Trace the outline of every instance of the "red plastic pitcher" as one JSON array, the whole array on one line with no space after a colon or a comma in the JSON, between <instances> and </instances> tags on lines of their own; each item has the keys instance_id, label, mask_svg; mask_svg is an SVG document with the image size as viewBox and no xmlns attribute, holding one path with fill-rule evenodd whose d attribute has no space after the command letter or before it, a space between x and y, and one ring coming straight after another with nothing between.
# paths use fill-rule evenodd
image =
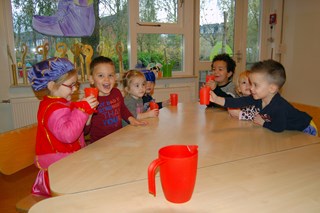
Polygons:
<instances>
[{"instance_id":1,"label":"red plastic pitcher","mask_svg":"<svg viewBox=\"0 0 320 213\"><path fill-rule=\"evenodd\" d=\"M199 93L200 99L200 104L203 105L208 105L210 100L210 87L205 86L201 88L200 91L200 95Z\"/></svg>"},{"instance_id":2,"label":"red plastic pitcher","mask_svg":"<svg viewBox=\"0 0 320 213\"><path fill-rule=\"evenodd\" d=\"M175 203L182 203L186 202L190 200L194 189L196 177L197 170L198 154L198 145L172 145L164 147L159 150L159 158L152 161L148 168L148 175L149 193L156 196L155 178L155 174L158 167L159 167L160 177L162 188L165 196L168 201Z\"/></svg>"}]
</instances>

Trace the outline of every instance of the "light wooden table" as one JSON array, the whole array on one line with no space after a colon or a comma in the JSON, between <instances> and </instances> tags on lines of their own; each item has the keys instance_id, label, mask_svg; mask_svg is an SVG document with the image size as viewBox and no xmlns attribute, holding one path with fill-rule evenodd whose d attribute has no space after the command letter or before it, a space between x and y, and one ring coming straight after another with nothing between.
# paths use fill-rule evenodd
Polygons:
<instances>
[{"instance_id":1,"label":"light wooden table","mask_svg":"<svg viewBox=\"0 0 320 213\"><path fill-rule=\"evenodd\" d=\"M198 144L199 148L199 155L198 168L234 161L267 154L312 144L320 141L320 137L315 137L296 131L286 131L282 133L276 133L256 125L251 122L238 120L230 117L227 112L217 109L207 109L198 103L184 104L179 103L177 107L169 107L161 109L159 118L148 119L149 126L140 127L128 126L119 130L75 153L57 162L49 167L49 176L51 188L54 195L60 195L87 191L147 179L147 167L151 161L157 158L159 148L172 144Z\"/></svg>"},{"instance_id":2,"label":"light wooden table","mask_svg":"<svg viewBox=\"0 0 320 213\"><path fill-rule=\"evenodd\" d=\"M167 202L163 194L157 177L157 197L148 194L148 184L147 180L141 180L125 184L112 186L101 189L80 193L55 197L42 201L31 208L30 213L50 213L61 212L68 213L79 212L94 213L98 212L137 213L165 213L169 212L174 213L179 212L183 213L230 212L300 212L320 212L320 143L306 146L236 161L200 168L198 171L195 189L191 200L182 204L176 204Z\"/></svg>"}]
</instances>

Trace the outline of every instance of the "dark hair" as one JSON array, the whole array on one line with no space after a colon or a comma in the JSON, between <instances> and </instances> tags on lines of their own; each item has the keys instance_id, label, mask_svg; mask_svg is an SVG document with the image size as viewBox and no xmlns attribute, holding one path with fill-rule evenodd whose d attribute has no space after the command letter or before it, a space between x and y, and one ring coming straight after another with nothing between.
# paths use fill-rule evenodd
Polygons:
<instances>
[{"instance_id":1,"label":"dark hair","mask_svg":"<svg viewBox=\"0 0 320 213\"><path fill-rule=\"evenodd\" d=\"M94 67L98 65L99 64L105 63L110 64L114 66L114 62L110 58L102 56L99 56L95 58L91 61L90 66L90 74L92 75Z\"/></svg>"},{"instance_id":2,"label":"dark hair","mask_svg":"<svg viewBox=\"0 0 320 213\"><path fill-rule=\"evenodd\" d=\"M286 80L286 75L284 66L280 63L274 60L268 59L270 60L259 61L261 62L256 62L252 67L250 71L250 73L260 73L265 74L267 75L267 79L269 82L274 84L278 86L279 88L280 89L284 84Z\"/></svg>"},{"instance_id":3,"label":"dark hair","mask_svg":"<svg viewBox=\"0 0 320 213\"><path fill-rule=\"evenodd\" d=\"M216 61L222 61L226 62L227 66L227 72L232 72L232 75L228 78L231 79L235 71L236 64L234 60L229 55L225 53L221 53L223 54L219 54L214 57L212 61L211 68L212 70L213 68L213 63Z\"/></svg>"}]
</instances>

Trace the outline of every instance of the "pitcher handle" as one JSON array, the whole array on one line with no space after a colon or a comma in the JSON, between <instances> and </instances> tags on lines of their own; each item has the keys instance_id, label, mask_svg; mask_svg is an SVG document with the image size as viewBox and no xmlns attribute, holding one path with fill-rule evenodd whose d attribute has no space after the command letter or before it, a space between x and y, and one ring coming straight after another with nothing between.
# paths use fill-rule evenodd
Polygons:
<instances>
[{"instance_id":1,"label":"pitcher handle","mask_svg":"<svg viewBox=\"0 0 320 213\"><path fill-rule=\"evenodd\" d=\"M155 178L155 172L158 166L165 162L165 160L158 158L151 162L148 168L148 181L149 193L155 196L156 196Z\"/></svg>"}]
</instances>

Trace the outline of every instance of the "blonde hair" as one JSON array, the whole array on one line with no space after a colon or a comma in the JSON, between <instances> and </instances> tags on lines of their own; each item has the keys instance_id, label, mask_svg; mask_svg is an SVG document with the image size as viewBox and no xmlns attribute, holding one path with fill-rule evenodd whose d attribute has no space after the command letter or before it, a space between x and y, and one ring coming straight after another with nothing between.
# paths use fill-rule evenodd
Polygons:
<instances>
[{"instance_id":1,"label":"blonde hair","mask_svg":"<svg viewBox=\"0 0 320 213\"><path fill-rule=\"evenodd\" d=\"M236 93L237 91L238 95L241 95L240 88L240 84L242 79L249 79L249 78L250 71L248 70L244 70L246 71L241 72L238 76L236 83Z\"/></svg>"},{"instance_id":2,"label":"blonde hair","mask_svg":"<svg viewBox=\"0 0 320 213\"><path fill-rule=\"evenodd\" d=\"M55 81L54 80L55 84L54 88L57 89L58 89L59 85L60 87L62 83L74 76L77 76L78 75L78 71L75 69L72 70L66 73L61 76L56 80Z\"/></svg>"},{"instance_id":3,"label":"blonde hair","mask_svg":"<svg viewBox=\"0 0 320 213\"><path fill-rule=\"evenodd\" d=\"M127 92L130 88L130 85L133 79L136 78L141 78L145 79L145 77L143 73L141 71L137 70L130 70L128 71L123 74L122 81L123 86L124 90L124 94L126 95L129 93Z\"/></svg>"}]
</instances>

